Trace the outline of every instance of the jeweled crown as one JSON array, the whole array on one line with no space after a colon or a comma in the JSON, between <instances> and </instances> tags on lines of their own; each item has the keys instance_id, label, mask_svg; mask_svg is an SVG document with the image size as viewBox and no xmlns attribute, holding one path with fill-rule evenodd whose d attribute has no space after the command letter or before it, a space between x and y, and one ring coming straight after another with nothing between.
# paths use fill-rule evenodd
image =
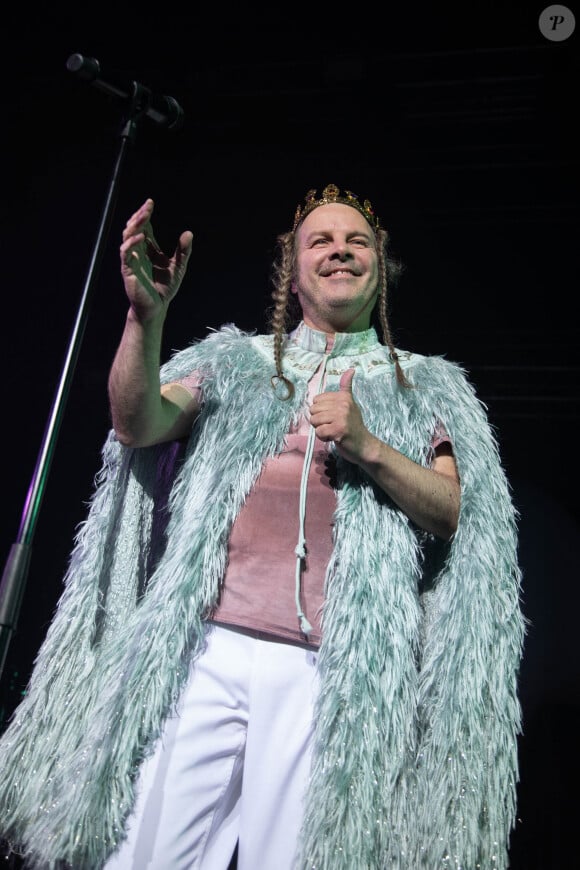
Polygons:
<instances>
[{"instance_id":1,"label":"jeweled crown","mask_svg":"<svg viewBox=\"0 0 580 870\"><path fill-rule=\"evenodd\" d=\"M351 206L359 211L367 220L375 232L379 229L380 225L379 218L375 213L369 200L365 199L362 204L357 195L347 189L342 196L340 190L335 184L329 184L323 189L321 198L316 199L316 189L310 189L306 195L304 205L298 205L295 214L293 227L293 231L295 231L300 222L312 211L316 208L323 205L334 203L339 203Z\"/></svg>"}]
</instances>

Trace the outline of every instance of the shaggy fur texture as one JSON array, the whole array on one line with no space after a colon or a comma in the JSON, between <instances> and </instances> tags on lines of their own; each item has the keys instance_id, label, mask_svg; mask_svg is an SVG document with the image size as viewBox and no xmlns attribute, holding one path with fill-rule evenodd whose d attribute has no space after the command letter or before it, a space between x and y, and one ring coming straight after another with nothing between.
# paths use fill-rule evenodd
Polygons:
<instances>
[{"instance_id":1,"label":"shaggy fur texture","mask_svg":"<svg viewBox=\"0 0 580 870\"><path fill-rule=\"evenodd\" d=\"M360 469L339 459L334 553L328 571L320 656L321 689L317 707L315 754L297 867L324 870L506 868L509 833L514 822L520 716L516 682L524 634L517 555L516 518L493 432L463 370L441 357L402 356L413 390L398 388L386 350L380 364L355 376L353 393L369 429L419 463L427 465L434 418L442 420L452 439L462 484L460 527L447 545L418 530ZM133 803L135 774L177 702L192 658L201 650L204 620L216 601L225 566L229 531L266 458L275 455L306 400L306 376L289 369L296 388L292 401L281 401L273 393L271 339L246 335L230 325L177 354L161 369L164 383L202 369L206 401L188 443L134 450L123 448L110 432L87 519L78 532L57 610L36 662L27 693L0 742L0 833L40 868L99 869L120 840Z\"/></svg>"}]
</instances>

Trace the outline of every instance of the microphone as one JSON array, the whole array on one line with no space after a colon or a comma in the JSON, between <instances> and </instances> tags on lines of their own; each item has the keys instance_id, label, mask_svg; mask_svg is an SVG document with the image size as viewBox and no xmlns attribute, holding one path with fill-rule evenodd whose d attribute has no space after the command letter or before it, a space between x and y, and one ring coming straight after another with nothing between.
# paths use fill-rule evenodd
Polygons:
<instances>
[{"instance_id":1,"label":"microphone","mask_svg":"<svg viewBox=\"0 0 580 870\"><path fill-rule=\"evenodd\" d=\"M66 66L69 71L74 73L81 79L90 83L97 88L125 100L132 100L135 104L138 111L142 113L161 126L175 131L182 127L184 115L183 110L177 101L172 97L164 95L154 95L151 90L139 83L134 81L132 85L133 93L129 93L115 85L105 81L100 77L101 73L99 61L94 58L87 58L80 54L73 54L68 58Z\"/></svg>"}]
</instances>

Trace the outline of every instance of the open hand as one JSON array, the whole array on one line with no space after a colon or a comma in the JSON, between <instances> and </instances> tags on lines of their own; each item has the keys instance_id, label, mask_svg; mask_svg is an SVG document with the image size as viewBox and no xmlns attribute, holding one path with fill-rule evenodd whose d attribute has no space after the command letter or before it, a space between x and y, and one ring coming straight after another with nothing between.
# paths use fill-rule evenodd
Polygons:
<instances>
[{"instance_id":1,"label":"open hand","mask_svg":"<svg viewBox=\"0 0 580 870\"><path fill-rule=\"evenodd\" d=\"M156 241L151 223L151 217L154 206L153 200L147 199L137 212L130 217L123 232L123 240L120 250L121 270L126 292L134 312L140 321L146 321L165 313L169 303L177 293L183 279L191 252L193 235L189 230L182 233L172 256L167 256L159 247Z\"/></svg>"}]
</instances>

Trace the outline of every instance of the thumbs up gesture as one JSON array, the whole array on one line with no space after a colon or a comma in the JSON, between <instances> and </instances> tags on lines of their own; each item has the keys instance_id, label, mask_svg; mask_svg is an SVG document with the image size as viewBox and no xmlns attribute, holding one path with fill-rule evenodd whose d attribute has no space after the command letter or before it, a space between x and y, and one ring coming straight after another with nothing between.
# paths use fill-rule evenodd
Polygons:
<instances>
[{"instance_id":1,"label":"thumbs up gesture","mask_svg":"<svg viewBox=\"0 0 580 870\"><path fill-rule=\"evenodd\" d=\"M366 450L374 438L367 429L364 424L360 410L352 395L352 385L355 369L351 367L341 376L338 391L321 393L315 396L310 408L310 421L316 431L316 437L325 442L334 441L338 453L344 458L357 464L362 460Z\"/></svg>"}]
</instances>

